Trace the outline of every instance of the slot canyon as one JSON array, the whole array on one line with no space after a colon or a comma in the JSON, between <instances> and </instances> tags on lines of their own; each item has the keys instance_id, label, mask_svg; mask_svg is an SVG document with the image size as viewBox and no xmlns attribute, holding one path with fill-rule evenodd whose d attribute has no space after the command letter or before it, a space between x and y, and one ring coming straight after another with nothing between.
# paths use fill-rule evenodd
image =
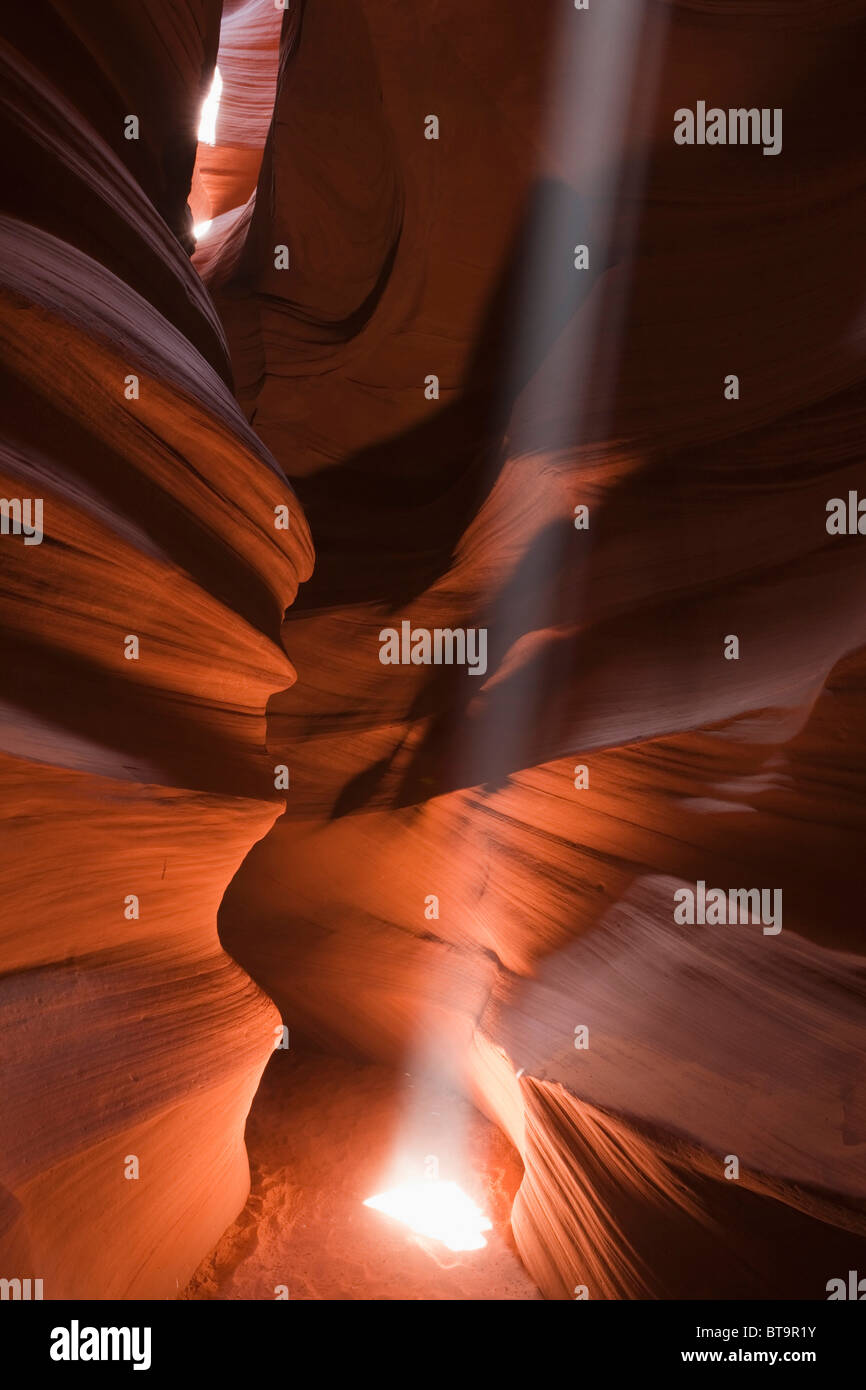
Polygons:
<instances>
[{"instance_id":1,"label":"slot canyon","mask_svg":"<svg viewBox=\"0 0 866 1390\"><path fill-rule=\"evenodd\" d=\"M862 929L866 881L866 327L866 0L289 0L27 0L3 13L0 346L4 371L0 559L2 841L0 959L0 1277L39 1280L44 1300L827 1300L828 1281L866 1270L866 1039ZM747 112L778 113L778 146L733 137ZM700 105L693 142L675 139L675 113ZM726 137L707 139L718 106Z\"/></svg>"}]
</instances>

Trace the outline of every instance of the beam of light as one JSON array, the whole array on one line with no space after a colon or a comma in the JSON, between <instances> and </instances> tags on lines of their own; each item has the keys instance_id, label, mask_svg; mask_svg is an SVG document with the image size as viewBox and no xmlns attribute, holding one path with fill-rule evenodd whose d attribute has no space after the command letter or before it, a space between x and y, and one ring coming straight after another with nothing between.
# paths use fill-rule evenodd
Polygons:
<instances>
[{"instance_id":1,"label":"beam of light","mask_svg":"<svg viewBox=\"0 0 866 1390\"><path fill-rule=\"evenodd\" d=\"M521 592L516 606L508 583L482 594L477 612L485 613L499 661L526 636L547 633L559 620L557 585L573 547L572 504L582 500L576 455L588 438L587 411L611 410L621 349L630 267L650 146L642 117L652 111L664 50L667 13L649 0L607 0L587 12L564 9L553 50L541 169L527 212L525 236L507 272L505 350L498 398L491 407L490 434L506 443L509 458L520 462L523 495L551 494L550 509L560 524L542 533L520 562ZM472 1172L468 1109L466 1063L443 1035L441 1016L455 984L445 952L425 962L426 1003L418 1009L416 1036L407 1059L408 1086L399 1148L414 1157L393 1185L364 1204L455 1250L480 1250L491 1224L453 1181L439 1181L439 1165L458 1176ZM524 767L525 732L544 720L555 669L539 660L534 676L488 719L457 734L456 762L467 770ZM546 466L565 450L572 460L566 496L562 497L562 468ZM579 270L573 260L577 244L589 245L591 273ZM493 450L485 495L496 485L501 455ZM469 863L468 879L476 872L483 893L487 865ZM454 831L456 861L467 854L460 829ZM432 1159L436 1170L433 1182L416 1176ZM479 989L478 1018L485 1006L488 984ZM430 1109L430 1087L438 1089L436 1110ZM606 294L589 293L596 281ZM520 536L521 516L510 533ZM557 349L553 371L544 371Z\"/></svg>"},{"instance_id":2,"label":"beam of light","mask_svg":"<svg viewBox=\"0 0 866 1390\"><path fill-rule=\"evenodd\" d=\"M223 84L218 65L214 70L213 82L209 93L202 106L198 134L198 141L211 146L215 145L216 129L216 123L220 102Z\"/></svg>"},{"instance_id":3,"label":"beam of light","mask_svg":"<svg viewBox=\"0 0 866 1390\"><path fill-rule=\"evenodd\" d=\"M207 219L194 225L193 230L193 234L197 242L202 240L208 233L212 226L212 219Z\"/></svg>"},{"instance_id":4,"label":"beam of light","mask_svg":"<svg viewBox=\"0 0 866 1390\"><path fill-rule=\"evenodd\" d=\"M581 502L580 449L604 437L605 415L612 414L642 195L652 146L650 121L661 71L669 19L666 11L647 0L608 0L591 10L565 13L553 52L544 150L547 170L536 206L530 208L510 329L510 359L503 382L497 433L507 438L508 461L521 469L523 494L542 499L556 521L541 531L520 559L521 601L515 606L509 585L487 594L490 662L489 686L496 682L498 669L526 665L526 677L513 681L510 699L492 707L497 714L472 726L464 759L470 767L505 774L526 766L534 730L546 721L570 651L577 653L592 532L579 541L571 522L573 504ZM559 586L570 564L576 569L569 622ZM580 244L589 248L589 270L579 271L570 255ZM573 559L576 544L584 553L579 570ZM571 749L563 743L550 756L566 756Z\"/></svg>"},{"instance_id":5,"label":"beam of light","mask_svg":"<svg viewBox=\"0 0 866 1390\"><path fill-rule=\"evenodd\" d=\"M422 1179L390 1190L366 1199L364 1205L378 1211L407 1226L416 1234L439 1241L452 1251L472 1251L486 1247L487 1241L482 1233L492 1229L492 1223L468 1196L454 1182Z\"/></svg>"}]
</instances>

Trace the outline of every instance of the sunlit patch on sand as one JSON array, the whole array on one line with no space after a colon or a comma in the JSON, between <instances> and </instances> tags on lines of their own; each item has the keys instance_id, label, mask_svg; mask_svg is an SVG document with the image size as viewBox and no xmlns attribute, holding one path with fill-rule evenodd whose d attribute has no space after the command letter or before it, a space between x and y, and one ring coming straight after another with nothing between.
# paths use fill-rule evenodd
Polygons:
<instances>
[{"instance_id":1,"label":"sunlit patch on sand","mask_svg":"<svg viewBox=\"0 0 866 1390\"><path fill-rule=\"evenodd\" d=\"M484 1248L487 1242L482 1232L492 1230L492 1223L467 1195L454 1182L418 1180L366 1199L364 1205L381 1212L409 1227L415 1234L437 1240L453 1251L469 1251Z\"/></svg>"}]
</instances>

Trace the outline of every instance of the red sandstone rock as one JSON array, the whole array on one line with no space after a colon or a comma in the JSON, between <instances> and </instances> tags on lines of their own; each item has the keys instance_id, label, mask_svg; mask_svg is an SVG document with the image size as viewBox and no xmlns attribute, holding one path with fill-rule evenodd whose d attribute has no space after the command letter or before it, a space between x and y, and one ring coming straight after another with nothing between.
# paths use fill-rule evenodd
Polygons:
<instances>
[{"instance_id":1,"label":"red sandstone rock","mask_svg":"<svg viewBox=\"0 0 866 1390\"><path fill-rule=\"evenodd\" d=\"M171 1296L237 1214L247 1193L242 1128L278 1015L297 1039L459 1082L513 1141L526 1169L511 1221L528 1273L548 1297L822 1297L826 1279L865 1256L860 908L863 898L864 572L857 539L827 536L825 501L864 486L863 95L857 64L866 6L788 0L771 16L707 2L657 6L630 32L630 8L440 4L428 13L375 0L298 5L282 22L249 4L188 3L117 16L65 5L27 7L9 26L0 351L15 383L1 487L45 496L46 542L37 549L3 538L5 802L17 842L4 870L10 914L0 1001L10 1057L2 1262L42 1273L48 1296ZM674 146L672 111L702 98L784 109L784 153ZM782 889L784 931L675 926L673 892L695 881ZM381 665L378 632L405 619L418 627L487 627L489 667L483 680L453 668ZM218 52L226 86L215 146L195 153L195 126ZM214 225L188 264L190 184L193 211ZM285 816L274 790L274 764L291 769ZM142 142L123 144L126 112L140 114ZM126 1153L142 1158L141 1181L122 1178ZM141 919L123 919L125 894L141 894ZM142 637L138 664L122 656L128 632ZM574 271L575 244L590 246L590 271ZM726 634L740 636L740 661L723 659ZM740 400L723 395L726 373L740 375ZM424 140L427 113L439 115L440 140ZM290 532L272 527L279 504L291 510ZM577 504L590 506L589 530L574 530ZM743 1165L736 1184L723 1176L729 1153Z\"/></svg>"},{"instance_id":2,"label":"red sandstone rock","mask_svg":"<svg viewBox=\"0 0 866 1390\"><path fill-rule=\"evenodd\" d=\"M280 616L311 568L312 552L303 516L279 468L244 420L228 389L221 329L196 274L147 196L167 215L188 182L191 162L172 188L146 176L165 139L149 120L178 121L158 74L199 7L173 9L147 39L136 27L146 11L113 14L99 42L116 41L111 109L81 91L71 54L51 50L37 71L45 35L33 6L11 26L33 35L32 47L3 55L14 78L6 109L11 165L28 149L39 161L14 188L22 216L0 220L0 354L9 384L0 475L3 496L42 498L45 535L36 547L4 535L0 620L4 636L2 716L3 858L2 1125L0 1260L4 1274L38 1272L46 1297L171 1297L243 1204L249 1182L242 1126L279 1021L272 1005L220 948L215 919L223 890L252 843L270 827L281 808L264 742L264 705L295 676L277 640ZM114 118L140 99L144 147L126 173ZM175 91L195 110L206 52L197 32L198 56ZM276 506L289 507L291 530L274 529ZM108 60L93 35L82 37L95 63ZM138 661L123 655L130 633L140 640ZM124 1177L130 1154L140 1163L138 1180ZM138 378L138 398L126 398L128 375Z\"/></svg>"}]
</instances>

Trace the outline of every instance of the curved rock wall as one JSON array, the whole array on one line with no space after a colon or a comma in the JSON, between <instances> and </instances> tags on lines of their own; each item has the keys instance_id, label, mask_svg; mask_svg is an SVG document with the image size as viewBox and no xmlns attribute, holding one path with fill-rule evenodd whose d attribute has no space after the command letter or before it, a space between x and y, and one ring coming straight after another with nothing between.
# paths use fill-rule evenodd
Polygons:
<instances>
[{"instance_id":1,"label":"curved rock wall","mask_svg":"<svg viewBox=\"0 0 866 1390\"><path fill-rule=\"evenodd\" d=\"M828 535L826 502L861 487L865 402L862 0L643 4L410 7L387 0L306 0L276 21L248 0L225 8L191 1L119 14L37 2L9 25L0 347L14 384L2 488L45 499L44 544L3 536L5 803L20 850L6 859L9 953L0 988L10 1064L2 1264L46 1279L46 1296L170 1295L236 1212L246 1188L241 1126L279 1018L303 1041L453 1078L510 1134L526 1165L512 1224L526 1266L548 1297L823 1297L827 1279L866 1259L861 935L866 611L860 537ZM783 110L783 149L676 146L672 113L697 102ZM379 632L406 621L416 628L485 628L489 640L483 679L452 666L381 664ZM783 930L677 923L674 895L698 883L782 892ZM195 154L195 127L217 54L226 87L214 145ZM194 217L214 220L190 264L189 186ZM140 115L140 142L123 142L127 114ZM286 814L273 775L287 766Z\"/></svg>"},{"instance_id":2,"label":"curved rock wall","mask_svg":"<svg viewBox=\"0 0 866 1390\"><path fill-rule=\"evenodd\" d=\"M234 403L222 328L176 234L183 234L203 75L216 50L219 6L90 7L86 26L77 6L28 6L4 51L4 201L17 215L0 218L0 352L7 384L1 488L4 498L41 501L44 536L36 545L12 534L2 536L3 973L0 982L3 1130L0 1260L5 1277L43 1278L45 1297L171 1297L243 1204L249 1181L242 1126L279 1023L272 1005L219 946L215 918L224 889L249 848L272 825L282 806L264 747L266 701L295 678L278 638L281 614L312 567L310 537L291 488ZM141 141L124 142L123 117L138 113ZM73 60L78 44L89 60L86 83ZM278 507L288 507L290 530L275 528Z\"/></svg>"},{"instance_id":3,"label":"curved rock wall","mask_svg":"<svg viewBox=\"0 0 866 1390\"><path fill-rule=\"evenodd\" d=\"M270 146L273 201L256 203L247 248L289 240L295 260L288 275L231 278L217 293L246 410L294 479L317 541L317 570L284 625L300 683L269 706L269 748L293 770L287 814L244 862L221 914L222 938L298 1031L320 1044L460 1075L519 1145L528 1172L513 1215L516 1240L532 1274L549 1297L750 1296L821 1297L837 1263L864 1257L861 966L864 578L859 539L828 536L826 502L862 485L864 406L863 274L858 249L866 188L852 56L863 36L864 7L787 4L771 18L750 5L607 6L576 17L555 4L530 12L486 4L408 15L373 0L363 6L375 62L349 116L317 114L310 90L328 91L344 61L327 29L344 7L308 6L280 88ZM397 247L378 233L388 193L367 217L349 171L314 247L304 225L340 157L352 167L357 124L379 88L401 206ZM695 101L784 109L783 152L676 147L672 112ZM379 663L379 631L405 620L418 628L486 626L489 668L483 681L455 668ZM697 883L781 889L785 926L682 927L673 921L674 892ZM346 335L361 249L382 278ZM284 178L293 184L291 233L279 198ZM589 271L575 273L574 244L589 245ZM439 114L440 140L423 138L427 114ZM742 1165L738 1183L724 1177L728 1154ZM726 399L725 376L736 372L741 395ZM589 507L588 530L573 527L577 505ZM739 660L724 658L728 635L739 637Z\"/></svg>"}]
</instances>

